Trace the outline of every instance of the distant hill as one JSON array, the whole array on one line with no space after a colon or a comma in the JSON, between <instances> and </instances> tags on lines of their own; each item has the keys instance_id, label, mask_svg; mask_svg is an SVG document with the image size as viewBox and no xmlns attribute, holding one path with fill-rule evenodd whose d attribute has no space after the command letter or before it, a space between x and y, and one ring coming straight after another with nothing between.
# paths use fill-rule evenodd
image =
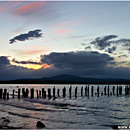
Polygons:
<instances>
[{"instance_id":1,"label":"distant hill","mask_svg":"<svg viewBox=\"0 0 130 130\"><path fill-rule=\"evenodd\" d=\"M88 78L72 75L66 74L63 74L59 75L50 77L46 77L31 79L32 78L25 79L21 79L6 81L0 81L0 83L5 83L20 84L129 84L130 82L130 80L122 79L102 79L92 78Z\"/></svg>"}]
</instances>

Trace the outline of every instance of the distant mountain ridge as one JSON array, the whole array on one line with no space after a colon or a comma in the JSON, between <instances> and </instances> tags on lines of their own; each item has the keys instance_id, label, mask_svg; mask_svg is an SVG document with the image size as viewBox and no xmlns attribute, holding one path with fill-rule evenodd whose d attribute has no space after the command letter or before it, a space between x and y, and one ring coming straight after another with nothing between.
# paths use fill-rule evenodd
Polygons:
<instances>
[{"instance_id":1,"label":"distant mountain ridge","mask_svg":"<svg viewBox=\"0 0 130 130\"><path fill-rule=\"evenodd\" d=\"M50 77L46 77L31 79L33 78L19 79L7 81L0 81L1 85L3 83L20 84L119 84L117 83L122 84L130 84L130 80L124 79L104 79L90 78L82 77L74 75L67 74L63 74L59 75Z\"/></svg>"}]
</instances>

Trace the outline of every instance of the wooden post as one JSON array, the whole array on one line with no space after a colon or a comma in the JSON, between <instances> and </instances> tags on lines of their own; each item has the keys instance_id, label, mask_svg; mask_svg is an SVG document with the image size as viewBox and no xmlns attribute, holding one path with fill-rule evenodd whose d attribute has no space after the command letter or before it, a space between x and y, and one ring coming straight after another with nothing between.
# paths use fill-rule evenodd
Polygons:
<instances>
[{"instance_id":1,"label":"wooden post","mask_svg":"<svg viewBox=\"0 0 130 130\"><path fill-rule=\"evenodd\" d=\"M46 98L46 91L44 91L44 98Z\"/></svg>"},{"instance_id":2,"label":"wooden post","mask_svg":"<svg viewBox=\"0 0 130 130\"><path fill-rule=\"evenodd\" d=\"M41 90L39 90L39 96L41 99Z\"/></svg>"},{"instance_id":3,"label":"wooden post","mask_svg":"<svg viewBox=\"0 0 130 130\"><path fill-rule=\"evenodd\" d=\"M18 89L18 97L20 100L20 89Z\"/></svg>"},{"instance_id":4,"label":"wooden post","mask_svg":"<svg viewBox=\"0 0 130 130\"><path fill-rule=\"evenodd\" d=\"M30 90L31 94L31 98L34 98L34 89L33 88Z\"/></svg>"},{"instance_id":5,"label":"wooden post","mask_svg":"<svg viewBox=\"0 0 130 130\"><path fill-rule=\"evenodd\" d=\"M93 96L94 87L92 85L91 90L91 96Z\"/></svg>"},{"instance_id":6,"label":"wooden post","mask_svg":"<svg viewBox=\"0 0 130 130\"><path fill-rule=\"evenodd\" d=\"M104 92L105 97L106 95L106 87L105 85Z\"/></svg>"},{"instance_id":7,"label":"wooden post","mask_svg":"<svg viewBox=\"0 0 130 130\"><path fill-rule=\"evenodd\" d=\"M55 99L55 87L54 85L53 92L53 96Z\"/></svg>"},{"instance_id":8,"label":"wooden post","mask_svg":"<svg viewBox=\"0 0 130 130\"><path fill-rule=\"evenodd\" d=\"M22 88L22 97L25 97L25 88Z\"/></svg>"},{"instance_id":9,"label":"wooden post","mask_svg":"<svg viewBox=\"0 0 130 130\"><path fill-rule=\"evenodd\" d=\"M83 96L83 87L81 87L81 96Z\"/></svg>"},{"instance_id":10,"label":"wooden post","mask_svg":"<svg viewBox=\"0 0 130 130\"><path fill-rule=\"evenodd\" d=\"M118 96L118 85L117 87L117 98Z\"/></svg>"},{"instance_id":11,"label":"wooden post","mask_svg":"<svg viewBox=\"0 0 130 130\"><path fill-rule=\"evenodd\" d=\"M36 90L37 95L37 99L38 97L39 99L38 90Z\"/></svg>"},{"instance_id":12,"label":"wooden post","mask_svg":"<svg viewBox=\"0 0 130 130\"><path fill-rule=\"evenodd\" d=\"M89 97L89 85L88 88L88 92L87 96Z\"/></svg>"},{"instance_id":13,"label":"wooden post","mask_svg":"<svg viewBox=\"0 0 130 130\"><path fill-rule=\"evenodd\" d=\"M48 97L50 100L51 96L51 90L52 89L48 88Z\"/></svg>"},{"instance_id":14,"label":"wooden post","mask_svg":"<svg viewBox=\"0 0 130 130\"><path fill-rule=\"evenodd\" d=\"M97 88L97 97L99 97L99 85Z\"/></svg>"},{"instance_id":15,"label":"wooden post","mask_svg":"<svg viewBox=\"0 0 130 130\"><path fill-rule=\"evenodd\" d=\"M60 88L59 90L58 88L57 93L58 98L60 96L59 92L60 94Z\"/></svg>"},{"instance_id":16,"label":"wooden post","mask_svg":"<svg viewBox=\"0 0 130 130\"><path fill-rule=\"evenodd\" d=\"M14 97L15 90L13 88L13 99Z\"/></svg>"},{"instance_id":17,"label":"wooden post","mask_svg":"<svg viewBox=\"0 0 130 130\"><path fill-rule=\"evenodd\" d=\"M108 86L108 98L109 96L109 84Z\"/></svg>"},{"instance_id":18,"label":"wooden post","mask_svg":"<svg viewBox=\"0 0 130 130\"><path fill-rule=\"evenodd\" d=\"M0 100L3 96L3 89L0 89Z\"/></svg>"},{"instance_id":19,"label":"wooden post","mask_svg":"<svg viewBox=\"0 0 130 130\"><path fill-rule=\"evenodd\" d=\"M63 97L67 96L66 95L66 88L64 86L63 91Z\"/></svg>"},{"instance_id":20,"label":"wooden post","mask_svg":"<svg viewBox=\"0 0 130 130\"><path fill-rule=\"evenodd\" d=\"M7 101L9 98L9 91L7 94Z\"/></svg>"},{"instance_id":21,"label":"wooden post","mask_svg":"<svg viewBox=\"0 0 130 130\"><path fill-rule=\"evenodd\" d=\"M71 99L71 96L72 86L70 86L69 91L69 96Z\"/></svg>"},{"instance_id":22,"label":"wooden post","mask_svg":"<svg viewBox=\"0 0 130 130\"><path fill-rule=\"evenodd\" d=\"M28 96L29 91L27 87L26 92L26 97L28 97Z\"/></svg>"},{"instance_id":23,"label":"wooden post","mask_svg":"<svg viewBox=\"0 0 130 130\"><path fill-rule=\"evenodd\" d=\"M44 96L44 88L42 88L42 99Z\"/></svg>"},{"instance_id":24,"label":"wooden post","mask_svg":"<svg viewBox=\"0 0 130 130\"><path fill-rule=\"evenodd\" d=\"M113 86L113 96L115 93L115 86Z\"/></svg>"},{"instance_id":25,"label":"wooden post","mask_svg":"<svg viewBox=\"0 0 130 130\"><path fill-rule=\"evenodd\" d=\"M85 96L87 96L87 86L86 84L85 91Z\"/></svg>"},{"instance_id":26,"label":"wooden post","mask_svg":"<svg viewBox=\"0 0 130 130\"><path fill-rule=\"evenodd\" d=\"M7 91L7 89L4 89L3 98L6 99Z\"/></svg>"},{"instance_id":27,"label":"wooden post","mask_svg":"<svg viewBox=\"0 0 130 130\"><path fill-rule=\"evenodd\" d=\"M77 90L78 88L76 86L75 91L75 96L77 99Z\"/></svg>"}]
</instances>

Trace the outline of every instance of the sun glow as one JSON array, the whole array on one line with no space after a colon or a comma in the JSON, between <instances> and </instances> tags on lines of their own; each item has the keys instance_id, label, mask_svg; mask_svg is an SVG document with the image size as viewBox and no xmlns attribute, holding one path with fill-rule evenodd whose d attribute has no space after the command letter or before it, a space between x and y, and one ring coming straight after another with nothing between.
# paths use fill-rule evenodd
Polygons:
<instances>
[{"instance_id":1,"label":"sun glow","mask_svg":"<svg viewBox=\"0 0 130 130\"><path fill-rule=\"evenodd\" d=\"M22 66L27 68L30 69L38 70L39 69L44 69L51 68L52 65L49 65L45 63L46 64L38 65L30 64L22 65Z\"/></svg>"}]
</instances>

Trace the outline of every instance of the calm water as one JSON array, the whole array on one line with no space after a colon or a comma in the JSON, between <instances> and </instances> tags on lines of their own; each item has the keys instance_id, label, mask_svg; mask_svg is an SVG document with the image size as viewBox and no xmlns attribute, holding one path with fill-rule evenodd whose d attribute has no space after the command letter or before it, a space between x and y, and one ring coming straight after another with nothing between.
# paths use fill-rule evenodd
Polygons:
<instances>
[{"instance_id":1,"label":"calm water","mask_svg":"<svg viewBox=\"0 0 130 130\"><path fill-rule=\"evenodd\" d=\"M19 86L19 88L32 88L36 89L41 90L41 88L45 88L46 91L49 88L53 88L53 86L57 89L59 88L60 90L60 97L55 99L56 100L51 99L33 98L35 99L26 98L22 98L19 100L16 96L13 100L10 94L10 100L6 100L0 99L0 118L5 117L9 119L10 121L9 126L28 129L37 129L36 124L37 121L41 121L45 124L47 129L112 129L113 124L114 125L130 125L130 99L129 95L127 96L124 95L124 87L126 87L122 85L123 89L123 95L122 95L118 97L116 95L110 96L99 96L98 98L95 94L93 97L89 96L89 98L85 96L81 97L80 90L81 90L81 86L86 87L86 85L76 85L72 85L72 97L70 100L69 95L69 89L70 85L50 85L46 84L46 85L19 84L12 84L8 85L4 84L3 86L1 83L0 88L7 88L11 95L13 89L18 90L17 86ZM62 90L64 86L65 86L67 90L66 89L67 94L66 98L62 98ZM74 96L74 91L76 87L77 86L78 86L78 96L76 99ZM99 85L100 89L100 92L102 92L104 88L105 85ZM94 86L94 90L96 93L97 87L98 86ZM110 84L110 92L112 92L112 87ZM93 85L89 85L91 89L91 87ZM68 105L63 105L63 104L67 104ZM35 92L35 96L36 98L36 94Z\"/></svg>"}]
</instances>

